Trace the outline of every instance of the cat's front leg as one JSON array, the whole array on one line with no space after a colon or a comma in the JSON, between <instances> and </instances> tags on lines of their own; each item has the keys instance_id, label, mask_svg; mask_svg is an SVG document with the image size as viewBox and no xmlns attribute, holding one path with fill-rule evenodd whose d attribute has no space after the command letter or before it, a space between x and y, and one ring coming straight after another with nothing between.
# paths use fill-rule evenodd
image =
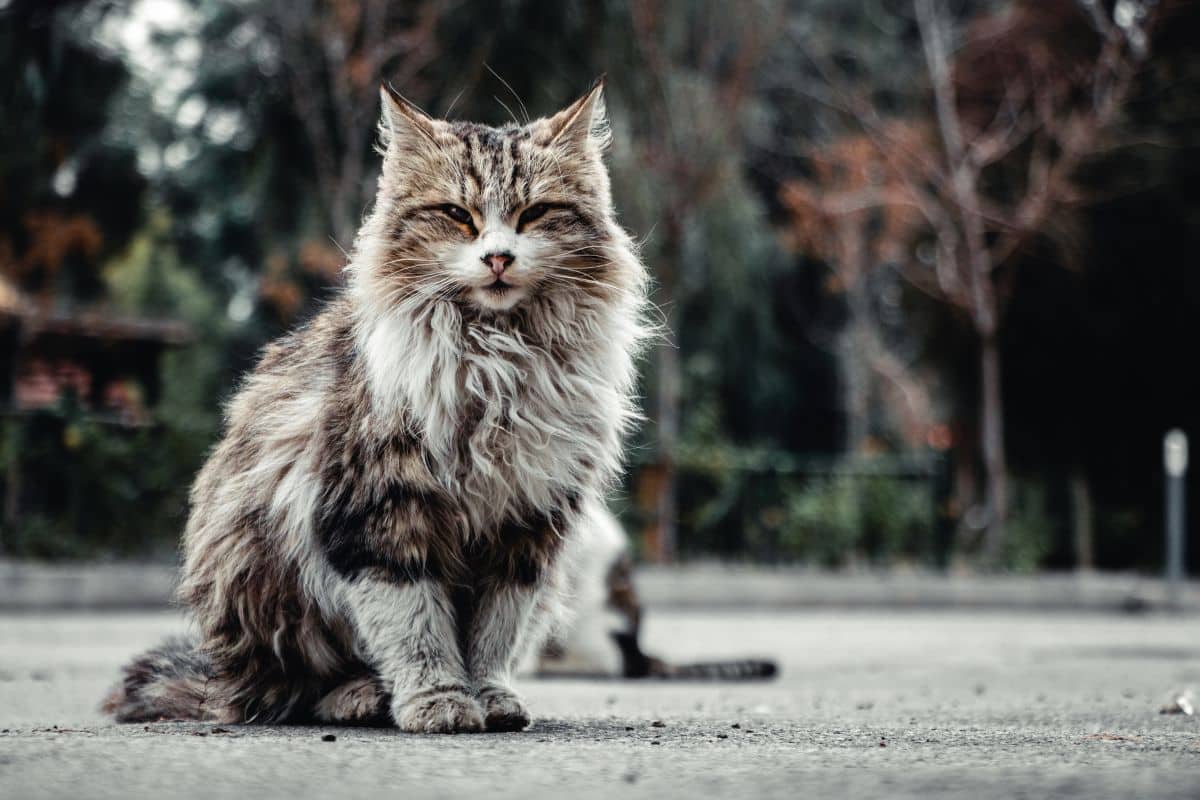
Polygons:
<instances>
[{"instance_id":1,"label":"cat's front leg","mask_svg":"<svg viewBox=\"0 0 1200 800\"><path fill-rule=\"evenodd\" d=\"M529 640L540 628L533 623L540 599L545 599L557 580L558 553L578 504L568 495L560 509L503 524L491 542L472 554L475 578L475 605L466 640L467 661L471 677L484 711L488 731L522 730L530 724L531 717L519 695L511 687L512 673L524 648L538 644Z\"/></svg>"},{"instance_id":2,"label":"cat's front leg","mask_svg":"<svg viewBox=\"0 0 1200 800\"><path fill-rule=\"evenodd\" d=\"M531 717L519 695L511 688L512 672L523 633L528 626L535 603L535 584L507 579L493 575L479 585L476 596L476 605L468 638L468 660L471 678L484 712L486 730L491 731L519 731L529 726Z\"/></svg>"},{"instance_id":3,"label":"cat's front leg","mask_svg":"<svg viewBox=\"0 0 1200 800\"><path fill-rule=\"evenodd\" d=\"M415 733L452 733L481 731L484 726L484 717L459 647L453 603L446 584L425 576L409 581L377 578L362 574L347 586L346 596L355 628L372 665L392 692L392 716L399 729Z\"/></svg>"}]
</instances>

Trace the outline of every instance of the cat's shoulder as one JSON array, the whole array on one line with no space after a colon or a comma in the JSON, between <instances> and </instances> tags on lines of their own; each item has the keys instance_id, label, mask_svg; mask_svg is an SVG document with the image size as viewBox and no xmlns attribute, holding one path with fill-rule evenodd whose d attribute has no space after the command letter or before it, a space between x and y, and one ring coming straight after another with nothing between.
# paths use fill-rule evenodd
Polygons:
<instances>
[{"instance_id":1,"label":"cat's shoulder","mask_svg":"<svg viewBox=\"0 0 1200 800\"><path fill-rule=\"evenodd\" d=\"M260 373L288 372L296 369L310 369L340 365L347 366L354 354L353 311L351 303L344 293L339 293L328 300L308 319L269 343L263 348L255 371Z\"/></svg>"}]
</instances>

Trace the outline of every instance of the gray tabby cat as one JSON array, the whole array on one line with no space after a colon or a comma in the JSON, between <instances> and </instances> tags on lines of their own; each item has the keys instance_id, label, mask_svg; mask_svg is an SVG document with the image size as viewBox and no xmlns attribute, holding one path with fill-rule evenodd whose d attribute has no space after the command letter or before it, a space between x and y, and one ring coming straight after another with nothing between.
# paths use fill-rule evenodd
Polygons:
<instances>
[{"instance_id":1,"label":"gray tabby cat","mask_svg":"<svg viewBox=\"0 0 1200 800\"><path fill-rule=\"evenodd\" d=\"M622 438L635 414L631 400L647 279L630 238L615 221L603 157L608 135L599 82L585 96L552 117L501 128L432 119L387 89L383 89L382 168L375 207L356 238L345 289L312 322L269 346L227 410L227 431L192 488L180 598L194 613L199 641L175 640L135 660L104 707L122 721L181 718L217 721L378 723L387 720L412 733L524 729L531 717L509 681L524 651L537 647L559 612L578 521L598 509L603 491L619 470Z\"/></svg>"}]
</instances>

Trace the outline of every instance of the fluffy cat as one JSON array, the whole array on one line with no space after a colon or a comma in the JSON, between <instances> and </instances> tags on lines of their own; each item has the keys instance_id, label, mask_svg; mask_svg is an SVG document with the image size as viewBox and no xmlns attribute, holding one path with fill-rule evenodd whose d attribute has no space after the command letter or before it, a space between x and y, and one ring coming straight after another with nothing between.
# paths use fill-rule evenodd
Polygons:
<instances>
[{"instance_id":1,"label":"fluffy cat","mask_svg":"<svg viewBox=\"0 0 1200 800\"><path fill-rule=\"evenodd\" d=\"M604 157L608 134L599 81L585 96L552 117L500 128L432 119L384 87L381 132L382 169L375 206L356 238L346 286L309 324L270 345L228 406L226 432L193 486L179 598L194 614L199 640L175 640L134 660L104 706L121 721L184 718L229 722L314 721L393 724L411 733L524 729L531 717L509 680L524 651L537 647L560 610L581 518L597 513L605 487L619 471L622 437L633 418L634 357L642 340L646 274L629 237L615 221Z\"/></svg>"}]
</instances>

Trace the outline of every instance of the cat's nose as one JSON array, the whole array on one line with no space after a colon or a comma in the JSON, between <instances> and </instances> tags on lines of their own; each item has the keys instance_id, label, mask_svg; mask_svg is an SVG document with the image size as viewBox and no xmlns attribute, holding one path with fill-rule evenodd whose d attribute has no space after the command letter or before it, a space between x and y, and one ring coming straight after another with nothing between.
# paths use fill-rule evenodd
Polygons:
<instances>
[{"instance_id":1,"label":"cat's nose","mask_svg":"<svg viewBox=\"0 0 1200 800\"><path fill-rule=\"evenodd\" d=\"M481 259L498 279L503 273L515 260L515 256L511 252L505 251L500 252L491 252L483 255Z\"/></svg>"}]
</instances>

